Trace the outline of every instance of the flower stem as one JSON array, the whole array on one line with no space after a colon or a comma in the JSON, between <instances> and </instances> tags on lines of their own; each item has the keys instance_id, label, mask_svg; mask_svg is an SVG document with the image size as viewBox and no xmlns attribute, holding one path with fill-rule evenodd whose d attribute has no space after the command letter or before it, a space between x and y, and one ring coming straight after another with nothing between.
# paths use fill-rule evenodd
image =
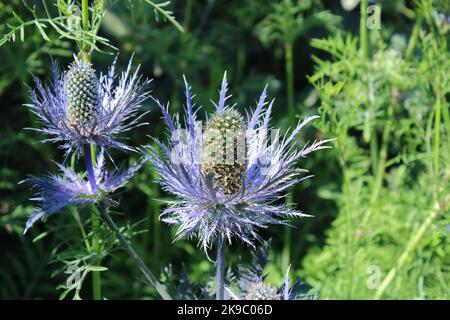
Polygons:
<instances>
[{"instance_id":1,"label":"flower stem","mask_svg":"<svg viewBox=\"0 0 450 320\"><path fill-rule=\"evenodd\" d=\"M396 105L396 100L393 100L389 105L387 111L387 118L383 133L381 149L380 149L378 157L378 164L372 188L372 191L369 203L369 207L364 216L360 225L364 227L375 210L375 206L377 202L379 195L383 185L383 180L386 172L387 150L388 152L389 142L390 136L394 119L394 109Z\"/></svg>"},{"instance_id":2,"label":"flower stem","mask_svg":"<svg viewBox=\"0 0 450 320\"><path fill-rule=\"evenodd\" d=\"M127 240L120 231L105 208L99 205L97 207L110 229L114 232L116 236L126 251L132 259L140 269L147 279L153 286L164 300L172 300L171 296L167 292L165 288L156 278L141 259L136 252L130 245Z\"/></svg>"},{"instance_id":3,"label":"flower stem","mask_svg":"<svg viewBox=\"0 0 450 320\"><path fill-rule=\"evenodd\" d=\"M369 42L368 35L367 20L368 16L367 12L368 6L368 0L362 0L360 10L360 48L362 57L365 61L368 59L369 53Z\"/></svg>"},{"instance_id":4,"label":"flower stem","mask_svg":"<svg viewBox=\"0 0 450 320\"><path fill-rule=\"evenodd\" d=\"M134 262L140 269L147 279L153 286L164 300L172 300L171 296L167 292L164 286L158 281L135 251L129 244L118 228L105 208L99 205L98 204L97 208L106 222L109 227L114 233ZM86 144L84 147L86 166L88 172L88 176L89 182L91 186L92 191L97 191L97 186L94 173L93 166L93 162L91 150L90 146ZM93 276L94 285L94 295L96 290L95 284L97 279ZM97 222L99 225L100 221L96 214ZM100 277L98 275L98 286L100 282ZM93 275L96 273L93 271Z\"/></svg>"},{"instance_id":5,"label":"flower stem","mask_svg":"<svg viewBox=\"0 0 450 320\"><path fill-rule=\"evenodd\" d=\"M94 194L98 190L95 177L93 166L93 149L94 149L92 145L85 144L84 148L86 167L88 174L88 178L91 188L91 190ZM97 233L100 223L99 217L96 212L92 209L91 216L91 227L93 235L92 238L92 251L97 254L99 253L100 249L100 245ZM93 300L101 300L101 276L99 271L92 271L92 278ZM99 258L94 265L96 266L100 266L101 262Z\"/></svg>"},{"instance_id":6,"label":"flower stem","mask_svg":"<svg viewBox=\"0 0 450 320\"><path fill-rule=\"evenodd\" d=\"M88 31L89 27L89 11L88 0L82 0L82 10L81 8L82 16L82 28L84 31ZM81 55L82 53L82 58L85 63L88 63L90 59L89 54L89 49L87 45L88 44L83 43L82 50Z\"/></svg>"},{"instance_id":7,"label":"flower stem","mask_svg":"<svg viewBox=\"0 0 450 320\"><path fill-rule=\"evenodd\" d=\"M408 43L407 48L405 52L405 60L408 61L410 60L414 51L415 45L417 41L422 23L423 19L423 13L421 9L419 9L417 16L416 22L414 26L412 34Z\"/></svg>"},{"instance_id":8,"label":"flower stem","mask_svg":"<svg viewBox=\"0 0 450 320\"><path fill-rule=\"evenodd\" d=\"M294 89L293 65L293 47L291 42L289 42L285 44L285 65L286 71L287 91L288 111L291 118L292 120L295 115Z\"/></svg>"},{"instance_id":9,"label":"flower stem","mask_svg":"<svg viewBox=\"0 0 450 320\"><path fill-rule=\"evenodd\" d=\"M221 234L218 240L218 246L216 264L217 271L216 272L216 280L217 284L216 293L216 300L223 300L224 298L224 263L225 249L224 236L222 235Z\"/></svg>"}]
</instances>

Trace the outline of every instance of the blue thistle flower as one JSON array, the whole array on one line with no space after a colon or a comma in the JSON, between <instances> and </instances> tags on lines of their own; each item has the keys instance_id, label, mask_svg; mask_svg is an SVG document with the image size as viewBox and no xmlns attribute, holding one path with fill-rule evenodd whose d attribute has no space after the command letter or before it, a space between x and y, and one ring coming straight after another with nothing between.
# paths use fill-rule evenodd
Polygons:
<instances>
[{"instance_id":1,"label":"blue thistle flower","mask_svg":"<svg viewBox=\"0 0 450 320\"><path fill-rule=\"evenodd\" d=\"M141 104L149 95L148 87L150 80L144 80L138 75L139 67L132 74L131 69L131 58L126 70L116 82L115 72L116 58L106 75L101 74L99 78L96 77L95 71L90 64L86 64L75 57L75 61L71 65L68 71L60 73L57 63L53 61L53 80L51 84L45 85L35 78L35 89L30 89L31 104L26 104L42 123L43 128L30 128L50 136L42 141L61 143L60 147L66 151L66 156L76 150L78 154L83 150L83 145L92 143L102 148L108 147L131 150L125 143L118 141L117 135L144 124L139 122L145 113L137 116L137 110Z\"/></svg>"},{"instance_id":2,"label":"blue thistle flower","mask_svg":"<svg viewBox=\"0 0 450 320\"><path fill-rule=\"evenodd\" d=\"M168 108L155 99L161 110L169 128L172 140L169 146L155 140L161 151L150 145L143 152L160 175L159 182L165 190L175 195L176 199L168 202L170 206L162 212L162 218L165 222L178 225L177 238L197 236L201 245L205 250L211 246L217 235L228 238L229 243L233 237L253 246L255 240L259 240L257 230L265 227L269 224L284 224L284 218L306 216L300 212L289 209L285 205L276 203L288 188L311 176L303 177L299 175L306 170L295 168L297 161L314 151L325 148L326 140L305 145L301 150L294 150L293 146L295 137L306 124L318 117L308 117L302 121L288 134L281 136L277 130L272 139L277 143L267 144L273 100L267 104L267 85L264 89L253 113L248 113L246 119L236 110L234 105L228 105L226 72L219 93L219 100L217 104L213 102L215 110L204 127L205 132L204 136L196 118L198 109L194 108L189 85L185 78L186 101L185 132L179 131L180 124L179 117L172 118L169 114ZM211 154L233 155L231 162L228 156L221 162L211 161ZM215 152L209 152L212 145ZM227 148L229 142L233 147Z\"/></svg>"},{"instance_id":3,"label":"blue thistle flower","mask_svg":"<svg viewBox=\"0 0 450 320\"><path fill-rule=\"evenodd\" d=\"M142 161L120 172L111 172L106 169L103 153L101 151L97 157L96 164L93 171L97 184L97 188L93 190L91 184L85 176L78 174L71 169L61 164L56 163L60 172L60 175L49 175L45 178L30 178L19 182L24 183L38 190L38 197L30 199L41 202L39 207L35 210L35 214L27 220L24 233L38 220L60 211L68 205L74 205L81 207L97 204L101 202L111 204L115 203L110 195L119 188L123 186L139 169L142 165Z\"/></svg>"},{"instance_id":4,"label":"blue thistle flower","mask_svg":"<svg viewBox=\"0 0 450 320\"><path fill-rule=\"evenodd\" d=\"M251 267L247 268L240 266L236 278L238 292L234 292L230 287L226 288L228 299L237 300L286 300L309 299L317 299L317 295L315 293L311 293L311 287L310 287L300 279L299 279L291 285L289 276L290 266L286 271L283 284L277 288L265 282L267 274L262 273L268 261L268 255L270 247L270 241L265 241L259 249L252 253L252 258Z\"/></svg>"},{"instance_id":5,"label":"blue thistle flower","mask_svg":"<svg viewBox=\"0 0 450 320\"><path fill-rule=\"evenodd\" d=\"M53 63L53 81L51 85L45 86L35 79L37 90L30 90L32 103L27 105L39 118L43 125L42 129L32 129L51 136L43 141L61 142L60 148L65 149L66 157L73 151L79 156L84 151L87 176L78 175L71 169L57 163L61 175L50 175L46 178L31 178L23 181L38 190L38 197L33 199L41 202L34 215L30 217L26 223L24 234L38 220L61 210L69 204L80 206L95 205L105 222L114 233L134 262L163 299L171 299L165 288L150 271L120 231L107 211L107 206L114 202L110 196L114 191L126 183L142 165L142 161L120 173L110 173L104 167L104 159L103 154L108 152L107 148L114 148L132 150L132 148L117 140L117 135L133 128L145 124L139 122L145 113L137 117L137 110L140 105L149 95L147 88L149 81L142 81L138 73L139 68L131 74L131 59L126 70L115 85L115 60L107 75L101 75L98 79L92 66L76 59L66 73L59 73L56 63ZM98 146L100 154L94 167L91 150L92 145Z\"/></svg>"}]
</instances>

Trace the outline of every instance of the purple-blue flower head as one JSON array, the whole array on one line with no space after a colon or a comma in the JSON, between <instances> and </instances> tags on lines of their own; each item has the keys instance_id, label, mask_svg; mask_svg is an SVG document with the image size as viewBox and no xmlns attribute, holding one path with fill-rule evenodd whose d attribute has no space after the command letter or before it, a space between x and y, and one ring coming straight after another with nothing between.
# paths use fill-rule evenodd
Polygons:
<instances>
[{"instance_id":1,"label":"purple-blue flower head","mask_svg":"<svg viewBox=\"0 0 450 320\"><path fill-rule=\"evenodd\" d=\"M186 115L184 119L185 130L181 129L179 117L171 117L167 106L163 106L157 101L170 130L171 140L168 146L156 140L158 147L148 146L144 153L160 175L159 182L164 189L176 196L162 214L163 221L178 225L177 238L198 236L199 243L205 250L210 247L217 235L224 235L230 242L234 237L252 246L259 237L257 233L258 229L265 228L270 224L284 224L285 218L305 216L298 211L287 208L282 200L287 189L300 181L309 177L300 175L305 171L296 167L297 161L314 151L325 148L326 141L316 141L299 149L294 148L295 138L303 127L316 117L308 117L299 123L289 134L283 135L269 126L273 101L266 102L267 85L257 102L256 109L245 117L240 114L233 105L228 104L226 72L225 73L215 110L202 127L197 120L197 109L193 104L190 88L185 79L186 95ZM268 138L271 133L271 142Z\"/></svg>"},{"instance_id":2,"label":"purple-blue flower head","mask_svg":"<svg viewBox=\"0 0 450 320\"><path fill-rule=\"evenodd\" d=\"M289 267L285 274L283 284L277 288L266 282L266 275L260 273L256 273L251 269L241 269L237 282L238 291L236 292L232 289L228 287L226 289L228 298L232 300L313 300L317 299L317 294L307 285L300 279L291 285L289 274L290 269Z\"/></svg>"},{"instance_id":3,"label":"purple-blue flower head","mask_svg":"<svg viewBox=\"0 0 450 320\"><path fill-rule=\"evenodd\" d=\"M138 109L144 100L149 97L149 80L142 80L138 73L139 68L131 72L131 58L127 68L118 78L115 74L116 59L106 75L101 74L98 79L91 64L87 64L76 58L67 71L60 73L57 64L53 62L53 81L48 85L44 85L35 77L35 88L30 90L31 104L26 104L39 119L43 128L31 128L50 136L42 141L58 142L68 155L73 151L80 153L84 144L94 144L101 148L132 149L127 145L118 139L118 135L142 124L140 120L144 114L138 115Z\"/></svg>"},{"instance_id":4,"label":"purple-blue flower head","mask_svg":"<svg viewBox=\"0 0 450 320\"><path fill-rule=\"evenodd\" d=\"M317 299L317 296L309 286L300 279L291 284L289 275L290 267L286 271L283 283L280 287L274 287L266 281L267 274L264 274L263 270L268 262L268 256L270 245L270 241L262 243L261 247L252 252L252 261L250 267L245 267L239 266L238 272L234 277L236 284L235 289L231 287L232 283L226 289L228 299L237 300L286 300L309 299Z\"/></svg>"},{"instance_id":5,"label":"purple-blue flower head","mask_svg":"<svg viewBox=\"0 0 450 320\"><path fill-rule=\"evenodd\" d=\"M30 178L21 182L30 186L38 190L38 197L30 199L41 203L35 210L35 214L27 220L24 233L38 220L60 211L68 205L75 205L80 207L97 204L103 202L110 204L114 203L110 195L119 188L123 186L139 169L142 165L142 161L120 172L111 172L106 169L103 153L101 151L97 158L96 165L94 168L94 173L97 184L97 190L93 191L87 178L83 175L78 174L71 169L61 164L57 163L60 173L59 175L49 175L44 178Z\"/></svg>"}]
</instances>

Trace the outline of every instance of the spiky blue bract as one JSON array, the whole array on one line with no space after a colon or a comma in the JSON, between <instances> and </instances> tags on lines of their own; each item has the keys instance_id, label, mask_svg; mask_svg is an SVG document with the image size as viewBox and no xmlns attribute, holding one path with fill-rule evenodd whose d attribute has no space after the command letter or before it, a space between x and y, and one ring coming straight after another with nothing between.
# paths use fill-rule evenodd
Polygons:
<instances>
[{"instance_id":1,"label":"spiky blue bract","mask_svg":"<svg viewBox=\"0 0 450 320\"><path fill-rule=\"evenodd\" d=\"M41 83L39 79L35 78L35 88L30 89L31 104L25 104L40 120L43 128L29 128L50 136L42 141L57 142L67 155L74 151L80 153L84 144L94 144L102 148L132 149L126 144L119 140L119 135L145 123L139 122L144 114L138 115L138 109L144 100L148 98L150 93L148 89L150 80L143 80L139 73L139 67L132 73L132 58L129 62L127 68L119 77L115 74L116 58L106 75L101 74L97 81L89 78L89 90L93 91L90 103L94 104L96 108L91 108L91 112L95 112L91 121L82 122L73 120L72 111L69 115L69 96L73 105L73 98L83 99L84 92L74 95L67 90L66 73L60 72L57 63L53 60L53 81L47 85ZM82 70L91 68L76 58L70 68ZM83 80L78 84L83 90Z\"/></svg>"},{"instance_id":2,"label":"spiky blue bract","mask_svg":"<svg viewBox=\"0 0 450 320\"><path fill-rule=\"evenodd\" d=\"M270 246L270 241L266 241L256 250L252 254L252 259L250 267L239 266L238 271L234 278L237 285L236 291L230 287L226 287L227 298L233 300L284 300L317 299L316 293L306 284L300 279L296 280L292 285L289 276L290 266L286 271L283 284L277 288L266 282L267 275L263 271L268 262L268 257Z\"/></svg>"},{"instance_id":3,"label":"spiky blue bract","mask_svg":"<svg viewBox=\"0 0 450 320\"><path fill-rule=\"evenodd\" d=\"M126 183L137 171L143 165L141 161L120 172L115 171L111 172L106 169L103 152L98 155L94 169L94 173L98 188L97 192L93 192L90 183L86 177L76 173L71 169L61 164L56 163L60 173L57 175L49 175L44 178L30 178L20 182L26 184L37 190L37 197L30 199L41 203L35 210L35 214L27 220L24 233L38 220L60 211L68 205L75 205L80 207L97 204L103 202L110 204L114 203L111 197L111 194Z\"/></svg>"},{"instance_id":4,"label":"spiky blue bract","mask_svg":"<svg viewBox=\"0 0 450 320\"><path fill-rule=\"evenodd\" d=\"M256 231L270 224L284 224L285 218L305 216L298 211L287 208L279 199L284 197L284 191L307 177L301 177L302 169L296 168L297 161L312 152L324 148L327 141L316 141L299 149L294 148L295 138L302 128L316 117L309 117L298 123L290 133L282 136L277 132L274 137L275 143L267 143L273 100L267 104L267 85L264 89L253 113L249 113L246 120L245 145L246 160L240 188L230 195L214 184L214 174L205 174L202 170L202 133L201 126L196 125L198 109L193 105L190 88L185 79L186 93L186 114L184 121L187 133L183 135L176 129L181 127L179 116L171 117L168 108L155 100L161 108L164 118L168 125L172 139L168 146L156 140L156 146L148 146L143 152L159 174L161 186L176 197L162 213L162 220L168 223L178 225L177 238L198 236L199 243L205 250L209 248L218 234L222 234L230 241L234 237L252 246L259 237ZM228 110L234 109L234 105L228 105L227 82L225 73L219 95L219 103L214 103L216 110L209 118Z\"/></svg>"}]
</instances>

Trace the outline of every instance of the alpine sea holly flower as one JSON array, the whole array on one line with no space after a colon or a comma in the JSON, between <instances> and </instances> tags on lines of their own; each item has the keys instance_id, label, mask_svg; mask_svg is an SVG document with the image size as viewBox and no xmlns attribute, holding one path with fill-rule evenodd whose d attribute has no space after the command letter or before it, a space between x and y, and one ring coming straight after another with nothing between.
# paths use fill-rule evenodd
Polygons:
<instances>
[{"instance_id":1,"label":"alpine sea holly flower","mask_svg":"<svg viewBox=\"0 0 450 320\"><path fill-rule=\"evenodd\" d=\"M131 58L125 72L121 74L117 81L115 73L116 59L105 76L101 74L98 79L95 72L90 64L85 63L75 57L74 61L66 72L60 73L57 64L53 62L53 81L48 87L35 78L35 89L30 89L32 103L27 105L39 118L44 128L31 128L50 136L43 141L59 142L68 156L72 151L82 152L83 146L92 143L102 148L132 149L124 143L118 140L118 135L133 128L145 124L139 122L144 114L137 116L137 111L142 102L149 96L148 86L150 81L144 80L138 75L139 67L132 73L131 68Z\"/></svg>"},{"instance_id":2,"label":"alpine sea holly flower","mask_svg":"<svg viewBox=\"0 0 450 320\"><path fill-rule=\"evenodd\" d=\"M236 278L237 287L238 291L236 293L231 287L227 287L227 298L235 300L286 300L309 299L316 299L317 297L315 293L311 293L311 288L300 279L298 280L291 286L289 276L289 267L286 272L283 284L277 288L265 282L267 274L262 273L268 261L268 256L270 245L270 241L266 241L252 255L251 267L248 268L240 267L237 274L234 278Z\"/></svg>"},{"instance_id":3,"label":"alpine sea holly flower","mask_svg":"<svg viewBox=\"0 0 450 320\"><path fill-rule=\"evenodd\" d=\"M131 59L126 70L122 74L116 84L115 61L106 75L101 75L98 79L92 66L76 59L66 73L59 74L56 64L53 65L53 82L48 88L35 79L37 90L31 90L32 104L27 105L39 118L43 125L43 129L33 129L51 135L45 141L59 142L66 153L66 158L73 150L78 154L84 153L87 177L76 174L72 169L59 165L60 175L51 175L45 179L33 178L22 181L38 189L39 197L33 199L41 202L40 206L26 224L25 232L38 220L61 210L66 206L71 204L79 206L95 205L103 220L114 233L127 253L163 299L172 299L166 290L148 268L129 243L108 213L108 205L115 203L110 196L115 190L124 185L127 181L141 166L141 162L120 173L110 173L104 167L104 155L109 147L114 148L131 150L132 148L117 140L117 135L143 124L139 122L145 113L138 116L136 111L140 105L149 95L147 89L149 81L142 81L137 70L131 74ZM98 146L100 154L94 167L91 146ZM100 296L99 278L95 276L95 296ZM93 243L98 240L94 236Z\"/></svg>"},{"instance_id":4,"label":"alpine sea holly flower","mask_svg":"<svg viewBox=\"0 0 450 320\"><path fill-rule=\"evenodd\" d=\"M106 169L103 152L100 152L97 158L96 164L93 171L97 185L96 190L93 190L91 185L87 178L82 175L78 174L71 169L58 163L57 165L61 174L57 175L50 175L45 178L29 178L20 183L25 183L38 190L38 197L31 199L41 202L34 215L27 220L24 233L38 220L60 211L68 205L74 205L81 207L98 204L101 202L109 204L114 204L111 194L126 183L137 171L141 167L142 161L120 172L111 172Z\"/></svg>"},{"instance_id":5,"label":"alpine sea holly flower","mask_svg":"<svg viewBox=\"0 0 450 320\"><path fill-rule=\"evenodd\" d=\"M297 161L314 151L325 148L327 140L305 145L301 150L295 150L293 146L296 136L304 126L317 117L308 117L302 121L288 134L281 136L277 130L272 136L275 143L268 144L267 140L273 100L267 106L266 97L266 87L263 91L254 112L248 114L245 119L233 106L227 104L227 82L225 73L219 93L220 97L214 112L203 127L204 133L198 123L189 86L185 79L186 95L186 116L184 120L186 127L185 134L179 129L180 125L179 117L172 118L169 114L168 107L161 105L157 99L173 139L168 146L156 140L161 152L151 145L143 152L160 174L160 183L165 190L175 195L176 199L169 202L170 206L163 211L162 218L165 222L178 225L177 238L197 236L201 245L205 249L210 248L217 235L221 246L220 238L225 237L230 242L234 237L252 246L259 238L257 230L271 224L284 224L284 218L305 216L298 211L289 209L280 200L284 191L298 182L309 177L300 177L303 170L295 168Z\"/></svg>"}]
</instances>

